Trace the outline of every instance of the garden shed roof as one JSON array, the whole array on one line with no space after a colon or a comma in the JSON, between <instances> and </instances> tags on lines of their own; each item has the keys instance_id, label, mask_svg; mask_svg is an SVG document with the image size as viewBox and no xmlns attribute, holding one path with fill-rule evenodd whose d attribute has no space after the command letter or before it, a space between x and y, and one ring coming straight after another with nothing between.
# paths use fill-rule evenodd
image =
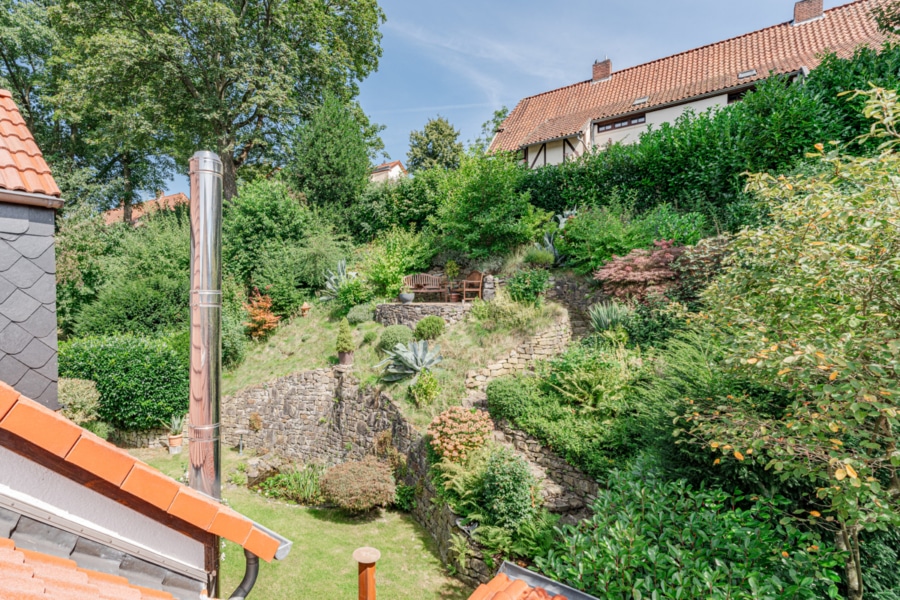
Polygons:
<instances>
[{"instance_id":1,"label":"garden shed roof","mask_svg":"<svg viewBox=\"0 0 900 600\"><path fill-rule=\"evenodd\" d=\"M267 562L286 553L283 541L247 518L210 497L203 495L165 475L122 450L76 425L64 417L21 395L7 384L0 382L0 445L18 452L23 451L22 440L43 453L54 471L78 478L84 485L129 505L137 500L159 510L162 517L173 518L190 526L234 542ZM40 456L29 453L28 458L36 461Z\"/></svg>"},{"instance_id":2,"label":"garden shed roof","mask_svg":"<svg viewBox=\"0 0 900 600\"><path fill-rule=\"evenodd\" d=\"M12 98L10 91L0 89L0 190L37 194L58 198L61 193L41 152Z\"/></svg>"},{"instance_id":3,"label":"garden shed roof","mask_svg":"<svg viewBox=\"0 0 900 600\"><path fill-rule=\"evenodd\" d=\"M612 73L609 77L595 81L591 79L522 99L501 126L491 145L492 150L514 151L530 145L581 133L593 121L611 119L638 111L643 112L705 96L745 88L774 74L794 73L804 67L812 69L819 64L821 55L829 51L848 58L858 45L881 45L887 38L878 28L871 11L883 0L858 0L826 11L822 17L799 23L787 22Z\"/></svg>"},{"instance_id":4,"label":"garden shed roof","mask_svg":"<svg viewBox=\"0 0 900 600\"><path fill-rule=\"evenodd\" d=\"M18 548L12 540L0 537L0 600L44 600L48 599L85 600L172 600L173 596L169 593L131 585L126 578L78 568L74 561Z\"/></svg>"}]
</instances>

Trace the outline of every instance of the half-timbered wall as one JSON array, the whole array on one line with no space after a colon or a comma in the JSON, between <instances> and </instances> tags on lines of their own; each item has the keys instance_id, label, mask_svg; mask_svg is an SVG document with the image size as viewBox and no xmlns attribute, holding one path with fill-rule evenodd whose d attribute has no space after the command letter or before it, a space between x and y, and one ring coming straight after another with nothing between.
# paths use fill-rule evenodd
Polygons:
<instances>
[{"instance_id":1,"label":"half-timbered wall","mask_svg":"<svg viewBox=\"0 0 900 600\"><path fill-rule=\"evenodd\" d=\"M570 159L582 155L584 148L584 143L576 136L560 140L556 140L544 143L532 145L528 147L524 155L527 163L530 168L536 168L549 165L556 165Z\"/></svg>"}]
</instances>

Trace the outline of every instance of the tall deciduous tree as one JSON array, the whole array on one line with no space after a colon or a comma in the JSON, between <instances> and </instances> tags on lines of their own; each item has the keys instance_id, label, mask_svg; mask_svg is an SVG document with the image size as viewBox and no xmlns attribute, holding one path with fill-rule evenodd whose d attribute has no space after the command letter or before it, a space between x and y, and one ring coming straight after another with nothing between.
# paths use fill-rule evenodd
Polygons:
<instances>
[{"instance_id":1,"label":"tall deciduous tree","mask_svg":"<svg viewBox=\"0 0 900 600\"><path fill-rule=\"evenodd\" d=\"M445 117L437 116L426 123L422 131L411 131L410 136L410 148L407 155L407 168L412 172L423 169L438 168L455 169L459 166L463 151L463 144L458 141L459 133L449 122Z\"/></svg>"},{"instance_id":2,"label":"tall deciduous tree","mask_svg":"<svg viewBox=\"0 0 900 600\"><path fill-rule=\"evenodd\" d=\"M358 93L357 83L376 68L381 54L379 27L385 17L374 0L75 0L60 5L53 10L56 25L71 34L73 52L85 58L82 67L110 81L118 80L116 73L140 72L143 81L154 88L159 121L171 135L173 154L181 165L200 147L213 147L223 159L225 197L231 199L237 192L237 168L270 160L282 149L288 131L320 101L325 90L332 89L347 101Z\"/></svg>"},{"instance_id":3,"label":"tall deciduous tree","mask_svg":"<svg viewBox=\"0 0 900 600\"><path fill-rule=\"evenodd\" d=\"M292 157L288 170L300 190L304 192L310 201L321 206L339 210L349 205L365 189L369 168L369 150L365 137L366 133L351 107L329 92L323 103L302 126L295 131L295 139L292 144Z\"/></svg>"}]
</instances>

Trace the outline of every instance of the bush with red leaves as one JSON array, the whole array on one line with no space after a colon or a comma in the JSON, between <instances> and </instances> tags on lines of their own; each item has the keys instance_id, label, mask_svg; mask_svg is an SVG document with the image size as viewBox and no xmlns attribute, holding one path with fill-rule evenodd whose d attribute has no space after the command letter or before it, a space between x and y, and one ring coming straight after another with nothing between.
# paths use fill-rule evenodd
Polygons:
<instances>
[{"instance_id":1,"label":"bush with red leaves","mask_svg":"<svg viewBox=\"0 0 900 600\"><path fill-rule=\"evenodd\" d=\"M378 506L387 506L394 501L396 491L394 478L389 464L380 460L373 456L368 456L361 461L352 461L335 466L327 470L320 480L321 491L327 500L350 513L365 513Z\"/></svg>"},{"instance_id":2,"label":"bush with red leaves","mask_svg":"<svg viewBox=\"0 0 900 600\"><path fill-rule=\"evenodd\" d=\"M678 275L673 263L685 252L684 246L675 246L671 240L654 241L655 248L651 250L637 249L632 251L624 257L616 256L594 273L594 279L600 281L606 294L621 299L643 301L649 296L655 295L662 296L677 283Z\"/></svg>"}]
</instances>

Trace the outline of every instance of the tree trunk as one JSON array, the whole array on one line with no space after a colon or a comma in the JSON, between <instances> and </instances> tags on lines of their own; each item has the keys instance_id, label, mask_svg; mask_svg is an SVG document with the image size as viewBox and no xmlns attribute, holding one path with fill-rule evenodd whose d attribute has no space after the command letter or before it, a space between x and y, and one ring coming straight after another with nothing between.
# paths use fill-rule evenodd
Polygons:
<instances>
[{"instance_id":1,"label":"tree trunk","mask_svg":"<svg viewBox=\"0 0 900 600\"><path fill-rule=\"evenodd\" d=\"M232 145L228 144L225 149L219 148L219 155L223 165L223 192L224 202L228 202L237 195L236 168L231 149Z\"/></svg>"},{"instance_id":2,"label":"tree trunk","mask_svg":"<svg viewBox=\"0 0 900 600\"><path fill-rule=\"evenodd\" d=\"M122 169L124 182L123 205L123 220L125 224L130 224L132 220L132 209L134 189L131 174L131 165L130 156L127 154L122 157Z\"/></svg>"},{"instance_id":3,"label":"tree trunk","mask_svg":"<svg viewBox=\"0 0 900 600\"><path fill-rule=\"evenodd\" d=\"M847 584L847 594L848 600L862 600L863 596L863 586L860 562L858 528L854 527L849 527L842 522L840 529L835 534L835 540L837 549L848 553L845 565L845 572Z\"/></svg>"}]
</instances>

